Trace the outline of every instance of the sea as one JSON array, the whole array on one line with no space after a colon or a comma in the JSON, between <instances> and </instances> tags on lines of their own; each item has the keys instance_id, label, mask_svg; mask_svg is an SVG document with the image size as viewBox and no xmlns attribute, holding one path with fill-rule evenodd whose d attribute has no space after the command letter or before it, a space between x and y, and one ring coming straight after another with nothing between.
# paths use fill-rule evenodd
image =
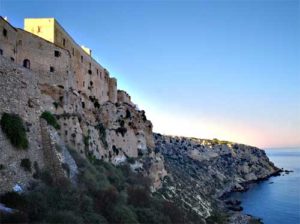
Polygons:
<instances>
[{"instance_id":1,"label":"sea","mask_svg":"<svg viewBox=\"0 0 300 224\"><path fill-rule=\"evenodd\" d=\"M264 224L300 224L300 148L294 148L292 149L266 149L265 152L273 163L278 167L287 170L291 170L294 171L288 174L282 173L281 176L272 177L266 181L261 182L250 187L250 188L247 192L239 193L233 193L232 198L242 201L243 213L252 215L261 218Z\"/></svg>"}]
</instances>

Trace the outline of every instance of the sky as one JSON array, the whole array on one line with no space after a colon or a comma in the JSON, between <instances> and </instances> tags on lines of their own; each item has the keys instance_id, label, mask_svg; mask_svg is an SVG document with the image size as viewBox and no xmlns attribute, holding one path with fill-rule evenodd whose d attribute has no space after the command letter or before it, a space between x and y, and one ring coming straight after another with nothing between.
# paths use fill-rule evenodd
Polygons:
<instances>
[{"instance_id":1,"label":"sky","mask_svg":"<svg viewBox=\"0 0 300 224\"><path fill-rule=\"evenodd\" d=\"M93 56L99 63L110 71L110 75L118 79L118 88L125 90L131 95L133 102L146 111L147 118L151 120L155 131L164 134L204 138L215 138L253 145L264 148L275 147L300 147L300 141L300 16L300 2L287 0L260 0L176 1L152 1L148 0L134 1L100 1L95 0L85 1L63 0L0 0L0 16L7 16L10 23L16 27L23 28L23 18L54 17L80 45L85 45L93 50Z\"/></svg>"}]
</instances>

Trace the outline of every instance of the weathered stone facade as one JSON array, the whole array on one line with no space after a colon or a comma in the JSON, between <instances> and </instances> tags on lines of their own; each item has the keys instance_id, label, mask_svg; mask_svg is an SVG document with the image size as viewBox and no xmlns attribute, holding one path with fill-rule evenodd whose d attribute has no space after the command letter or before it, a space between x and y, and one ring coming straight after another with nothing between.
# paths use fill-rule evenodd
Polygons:
<instances>
[{"instance_id":1,"label":"weathered stone facade","mask_svg":"<svg viewBox=\"0 0 300 224\"><path fill-rule=\"evenodd\" d=\"M0 54L10 59L18 64L29 68L40 75L39 83L45 83L55 85L62 85L66 88L71 88L89 97L95 97L101 103L109 101L116 103L118 99L123 103L122 98L117 98L117 79L109 77L109 72L93 59L91 54L91 50L85 47L80 47L54 18L32 19L25 19L24 26L24 30L12 26L0 16L0 27L2 31L2 35L0 35ZM127 96L124 102L130 103Z\"/></svg>"},{"instance_id":2,"label":"weathered stone facade","mask_svg":"<svg viewBox=\"0 0 300 224\"><path fill-rule=\"evenodd\" d=\"M25 187L32 180L32 173L23 171L18 164L21 157L28 157L32 162L37 161L41 168L46 166L59 177L63 176L61 153L57 152L53 144L64 145L74 149L83 157L91 159L102 159L117 164L130 157L137 158L141 161L144 154L151 159L152 163L163 160L153 153L154 145L152 130L152 123L146 119L145 112L137 109L131 101L130 96L124 91L117 91L117 79L109 77L109 72L96 62L91 56L89 49L80 47L74 41L54 19L41 19L25 20L25 31L13 27L0 16L0 48L1 52L0 59L0 118L4 112L18 114L28 125L29 150L25 151L19 151L12 146L4 134L0 131L0 164L4 165L5 169L0 171L3 178L0 182L0 192L11 189L18 182ZM60 130L53 130L41 123L40 116L45 111L49 111L55 116L60 126ZM147 174L151 176L155 187L159 186L162 175L152 174L148 169ZM59 136L59 143L49 143L50 136ZM150 168L156 172L158 167L164 172L163 163ZM48 162L51 156L52 161Z\"/></svg>"},{"instance_id":3,"label":"weathered stone facade","mask_svg":"<svg viewBox=\"0 0 300 224\"><path fill-rule=\"evenodd\" d=\"M10 190L15 184L26 185L32 180L33 171L29 172L21 168L20 164L22 159L29 158L32 163L37 162L39 167L44 167L44 155L42 147L42 142L39 122L39 118L42 108L38 105L40 104L39 100L40 92L37 83L36 77L32 74L30 70L20 67L16 70L15 64L0 56L0 114L5 113L3 112L18 114L24 120L27 130L26 134L29 142L29 148L26 150L18 150L14 148L0 128L0 164L5 167L0 170L0 192L3 191Z\"/></svg>"}]
</instances>

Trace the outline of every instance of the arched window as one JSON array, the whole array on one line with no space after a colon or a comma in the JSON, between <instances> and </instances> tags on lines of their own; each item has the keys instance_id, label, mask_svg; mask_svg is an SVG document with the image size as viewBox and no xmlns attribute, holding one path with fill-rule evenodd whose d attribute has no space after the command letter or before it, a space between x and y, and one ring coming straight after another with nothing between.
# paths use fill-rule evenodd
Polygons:
<instances>
[{"instance_id":1,"label":"arched window","mask_svg":"<svg viewBox=\"0 0 300 224\"><path fill-rule=\"evenodd\" d=\"M30 69L30 60L26 59L23 61L23 67Z\"/></svg>"}]
</instances>

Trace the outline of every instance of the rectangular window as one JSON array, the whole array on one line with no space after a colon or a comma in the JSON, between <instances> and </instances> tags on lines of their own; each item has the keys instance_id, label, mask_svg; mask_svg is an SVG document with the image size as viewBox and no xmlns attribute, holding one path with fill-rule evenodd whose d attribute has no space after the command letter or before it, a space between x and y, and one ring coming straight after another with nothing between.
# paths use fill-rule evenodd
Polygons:
<instances>
[{"instance_id":1,"label":"rectangular window","mask_svg":"<svg viewBox=\"0 0 300 224\"><path fill-rule=\"evenodd\" d=\"M64 40L63 38L63 46L65 46L66 42L65 38Z\"/></svg>"},{"instance_id":2,"label":"rectangular window","mask_svg":"<svg viewBox=\"0 0 300 224\"><path fill-rule=\"evenodd\" d=\"M92 70L88 70L88 74L92 75L90 74L92 74Z\"/></svg>"},{"instance_id":3,"label":"rectangular window","mask_svg":"<svg viewBox=\"0 0 300 224\"><path fill-rule=\"evenodd\" d=\"M55 70L53 66L50 66L50 72L54 72Z\"/></svg>"},{"instance_id":4,"label":"rectangular window","mask_svg":"<svg viewBox=\"0 0 300 224\"><path fill-rule=\"evenodd\" d=\"M85 82L83 80L83 87L85 87Z\"/></svg>"},{"instance_id":5,"label":"rectangular window","mask_svg":"<svg viewBox=\"0 0 300 224\"><path fill-rule=\"evenodd\" d=\"M72 53L73 57L75 55L75 51L73 47L72 49Z\"/></svg>"},{"instance_id":6,"label":"rectangular window","mask_svg":"<svg viewBox=\"0 0 300 224\"><path fill-rule=\"evenodd\" d=\"M7 31L4 27L3 29L3 36L6 37L7 37Z\"/></svg>"},{"instance_id":7,"label":"rectangular window","mask_svg":"<svg viewBox=\"0 0 300 224\"><path fill-rule=\"evenodd\" d=\"M0 55L3 55L3 51L4 50L0 49Z\"/></svg>"},{"instance_id":8,"label":"rectangular window","mask_svg":"<svg viewBox=\"0 0 300 224\"><path fill-rule=\"evenodd\" d=\"M91 69L91 63L89 63L89 69Z\"/></svg>"},{"instance_id":9,"label":"rectangular window","mask_svg":"<svg viewBox=\"0 0 300 224\"><path fill-rule=\"evenodd\" d=\"M60 57L61 55L61 53L59 51L55 50L54 53L55 58L56 57Z\"/></svg>"},{"instance_id":10,"label":"rectangular window","mask_svg":"<svg viewBox=\"0 0 300 224\"><path fill-rule=\"evenodd\" d=\"M14 62L15 60L13 57L9 58L12 59L10 60Z\"/></svg>"},{"instance_id":11,"label":"rectangular window","mask_svg":"<svg viewBox=\"0 0 300 224\"><path fill-rule=\"evenodd\" d=\"M41 31L41 27L39 25L38 28L37 33L40 33Z\"/></svg>"},{"instance_id":12,"label":"rectangular window","mask_svg":"<svg viewBox=\"0 0 300 224\"><path fill-rule=\"evenodd\" d=\"M99 72L98 68L96 71L97 71L97 77L99 73Z\"/></svg>"},{"instance_id":13,"label":"rectangular window","mask_svg":"<svg viewBox=\"0 0 300 224\"><path fill-rule=\"evenodd\" d=\"M81 64L83 61L83 56L81 56Z\"/></svg>"}]
</instances>

